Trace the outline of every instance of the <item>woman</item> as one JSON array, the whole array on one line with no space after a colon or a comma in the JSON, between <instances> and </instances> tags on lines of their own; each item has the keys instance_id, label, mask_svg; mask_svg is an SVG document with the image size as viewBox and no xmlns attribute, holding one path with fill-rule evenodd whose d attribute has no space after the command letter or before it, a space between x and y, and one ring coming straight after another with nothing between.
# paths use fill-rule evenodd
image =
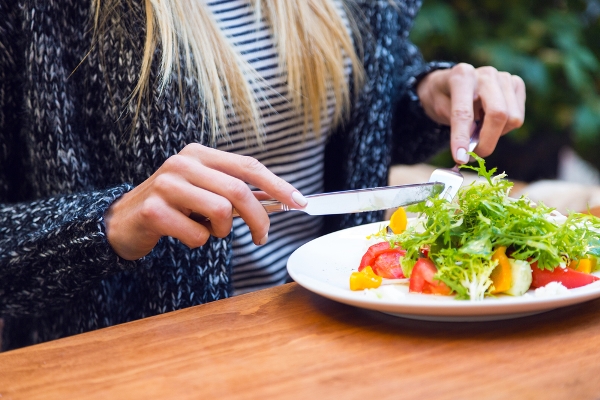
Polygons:
<instances>
[{"instance_id":1,"label":"woman","mask_svg":"<svg viewBox=\"0 0 600 400\"><path fill-rule=\"evenodd\" d=\"M522 79L487 67L476 69L466 64L425 63L407 36L420 1L307 0L135 1L53 2L0 0L0 228L0 313L5 321L3 348L14 348L202 303L286 281L285 260L293 249L325 232L381 219L382 213L353 214L323 219L288 212L268 217L257 200L271 196L296 209L305 206L307 193L386 185L389 162L413 163L424 160L449 142L457 162L465 163L470 127L481 110L486 115L477 152L484 157L492 152L500 136L523 124L525 91ZM232 207L243 217L232 219Z\"/></svg>"}]
</instances>

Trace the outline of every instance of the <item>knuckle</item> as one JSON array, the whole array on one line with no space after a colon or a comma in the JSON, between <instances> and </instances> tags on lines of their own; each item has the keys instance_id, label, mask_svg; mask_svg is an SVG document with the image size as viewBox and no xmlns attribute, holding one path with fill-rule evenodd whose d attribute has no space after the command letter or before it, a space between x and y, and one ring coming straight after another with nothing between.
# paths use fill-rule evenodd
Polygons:
<instances>
[{"instance_id":1,"label":"knuckle","mask_svg":"<svg viewBox=\"0 0 600 400\"><path fill-rule=\"evenodd\" d=\"M461 121L470 121L474 119L474 113L472 109L460 107L452 110L451 115L452 118Z\"/></svg>"},{"instance_id":2,"label":"knuckle","mask_svg":"<svg viewBox=\"0 0 600 400\"><path fill-rule=\"evenodd\" d=\"M511 128L514 129L522 127L524 123L524 118L519 115L511 115L508 122Z\"/></svg>"},{"instance_id":3,"label":"knuckle","mask_svg":"<svg viewBox=\"0 0 600 400\"><path fill-rule=\"evenodd\" d=\"M186 157L180 154L178 154L169 157L163 164L163 166L166 170L176 172L180 172L188 167L188 162Z\"/></svg>"},{"instance_id":4,"label":"knuckle","mask_svg":"<svg viewBox=\"0 0 600 400\"><path fill-rule=\"evenodd\" d=\"M276 188L277 191L282 191L287 189L288 187L288 183L284 180L280 178L276 178L274 182L274 184Z\"/></svg>"},{"instance_id":5,"label":"knuckle","mask_svg":"<svg viewBox=\"0 0 600 400\"><path fill-rule=\"evenodd\" d=\"M151 222L160 221L164 213L163 211L165 207L164 203L159 199L155 197L151 197L146 199L145 199L141 206L139 212L141 217L143 221L147 221Z\"/></svg>"},{"instance_id":6,"label":"knuckle","mask_svg":"<svg viewBox=\"0 0 600 400\"><path fill-rule=\"evenodd\" d=\"M195 153L199 152L204 150L204 146L198 143L188 143L180 152L180 154Z\"/></svg>"},{"instance_id":7,"label":"knuckle","mask_svg":"<svg viewBox=\"0 0 600 400\"><path fill-rule=\"evenodd\" d=\"M482 75L487 77L494 76L498 74L498 70L495 68L491 66L486 66L478 68L478 72Z\"/></svg>"},{"instance_id":8,"label":"knuckle","mask_svg":"<svg viewBox=\"0 0 600 400\"><path fill-rule=\"evenodd\" d=\"M212 211L211 209L212 218L217 221L221 221L229 219L232 217L233 207L231 203L227 201L220 201L212 205Z\"/></svg>"},{"instance_id":9,"label":"knuckle","mask_svg":"<svg viewBox=\"0 0 600 400\"><path fill-rule=\"evenodd\" d=\"M227 186L228 197L234 200L242 201L246 199L250 194L250 189L245 183L241 181L236 179L231 179Z\"/></svg>"},{"instance_id":10,"label":"knuckle","mask_svg":"<svg viewBox=\"0 0 600 400\"><path fill-rule=\"evenodd\" d=\"M250 171L251 172L255 173L259 173L265 169L267 168L255 158L248 156L243 156L240 162L243 168Z\"/></svg>"},{"instance_id":11,"label":"knuckle","mask_svg":"<svg viewBox=\"0 0 600 400\"><path fill-rule=\"evenodd\" d=\"M159 174L152 180L152 185L155 190L160 193L170 193L176 190L176 185L172 175L168 174Z\"/></svg>"},{"instance_id":12,"label":"knuckle","mask_svg":"<svg viewBox=\"0 0 600 400\"><path fill-rule=\"evenodd\" d=\"M498 75L500 79L506 82L511 82L511 74L507 72L499 72Z\"/></svg>"},{"instance_id":13,"label":"knuckle","mask_svg":"<svg viewBox=\"0 0 600 400\"><path fill-rule=\"evenodd\" d=\"M228 236L231 232L231 225L228 226L230 227L223 226L215 227L214 224L212 228L213 230L213 235L219 238L224 238Z\"/></svg>"},{"instance_id":14,"label":"knuckle","mask_svg":"<svg viewBox=\"0 0 600 400\"><path fill-rule=\"evenodd\" d=\"M509 118L509 115L507 111L503 109L495 108L497 109L487 110L486 113L486 118L490 119L494 122L503 124L507 122Z\"/></svg>"},{"instance_id":15,"label":"knuckle","mask_svg":"<svg viewBox=\"0 0 600 400\"><path fill-rule=\"evenodd\" d=\"M475 70L475 69L471 64L463 63L459 63L452 68L453 73L460 75L465 75L472 74Z\"/></svg>"},{"instance_id":16,"label":"knuckle","mask_svg":"<svg viewBox=\"0 0 600 400\"><path fill-rule=\"evenodd\" d=\"M202 227L199 227L201 228L197 230L192 234L191 234L187 241L186 245L191 248L196 248L201 246L205 244L208 240L210 236L210 234L206 228Z\"/></svg>"},{"instance_id":17,"label":"knuckle","mask_svg":"<svg viewBox=\"0 0 600 400\"><path fill-rule=\"evenodd\" d=\"M525 82L524 81L520 76L516 75L511 75L511 78L518 84L525 86Z\"/></svg>"},{"instance_id":18,"label":"knuckle","mask_svg":"<svg viewBox=\"0 0 600 400\"><path fill-rule=\"evenodd\" d=\"M523 90L524 92L526 87L524 80L519 76L515 75L511 75L511 79L513 80L514 84L515 87Z\"/></svg>"}]
</instances>

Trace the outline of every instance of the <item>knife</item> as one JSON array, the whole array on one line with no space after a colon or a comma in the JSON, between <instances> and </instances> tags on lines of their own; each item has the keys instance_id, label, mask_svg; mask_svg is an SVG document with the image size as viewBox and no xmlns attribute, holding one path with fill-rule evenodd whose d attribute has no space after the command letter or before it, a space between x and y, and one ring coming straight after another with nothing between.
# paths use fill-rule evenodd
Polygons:
<instances>
[{"instance_id":1,"label":"knife","mask_svg":"<svg viewBox=\"0 0 600 400\"><path fill-rule=\"evenodd\" d=\"M309 202L304 209L289 208L287 205L275 200L260 201L267 213L272 213L286 211L301 211L311 215L345 214L381 210L400 207L424 201L433 196L439 195L443 191L445 184L438 182L428 182L428 183L381 187L334 192L310 195L305 196ZM233 209L233 217L239 216L237 210Z\"/></svg>"}]
</instances>

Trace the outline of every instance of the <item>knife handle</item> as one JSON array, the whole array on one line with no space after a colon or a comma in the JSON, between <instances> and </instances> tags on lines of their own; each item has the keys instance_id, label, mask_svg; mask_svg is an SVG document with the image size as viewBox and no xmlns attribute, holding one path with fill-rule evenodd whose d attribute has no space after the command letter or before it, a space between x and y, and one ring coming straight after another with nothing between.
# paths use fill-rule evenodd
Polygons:
<instances>
[{"instance_id":1,"label":"knife handle","mask_svg":"<svg viewBox=\"0 0 600 400\"><path fill-rule=\"evenodd\" d=\"M277 212L288 211L291 209L286 205L278 201L274 200L262 200L264 201L260 201L261 205L264 207L265 211L269 214ZM233 212L233 217L238 217L240 216L237 210L234 207Z\"/></svg>"},{"instance_id":2,"label":"knife handle","mask_svg":"<svg viewBox=\"0 0 600 400\"><path fill-rule=\"evenodd\" d=\"M275 200L264 200L260 201L261 205L265 208L265 211L269 214L277 212L289 211L291 209L287 205ZM198 222L203 223L209 221L209 218L197 213L191 213L190 218ZM234 207L231 215L234 217L240 217L238 212Z\"/></svg>"}]
</instances>

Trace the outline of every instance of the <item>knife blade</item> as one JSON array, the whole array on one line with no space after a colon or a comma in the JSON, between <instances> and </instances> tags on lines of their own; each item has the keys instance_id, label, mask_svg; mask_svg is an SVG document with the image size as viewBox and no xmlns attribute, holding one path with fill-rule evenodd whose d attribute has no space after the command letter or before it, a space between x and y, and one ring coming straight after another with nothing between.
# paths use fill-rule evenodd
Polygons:
<instances>
[{"instance_id":1,"label":"knife blade","mask_svg":"<svg viewBox=\"0 0 600 400\"><path fill-rule=\"evenodd\" d=\"M351 190L346 191L307 195L308 205L302 209L289 208L287 205L275 200L260 201L267 213L287 211L301 211L311 215L341 214L374 211L400 207L424 201L442 192L445 184L438 182L428 182L428 183L381 187ZM239 216L237 210L233 209L233 217Z\"/></svg>"}]
</instances>

